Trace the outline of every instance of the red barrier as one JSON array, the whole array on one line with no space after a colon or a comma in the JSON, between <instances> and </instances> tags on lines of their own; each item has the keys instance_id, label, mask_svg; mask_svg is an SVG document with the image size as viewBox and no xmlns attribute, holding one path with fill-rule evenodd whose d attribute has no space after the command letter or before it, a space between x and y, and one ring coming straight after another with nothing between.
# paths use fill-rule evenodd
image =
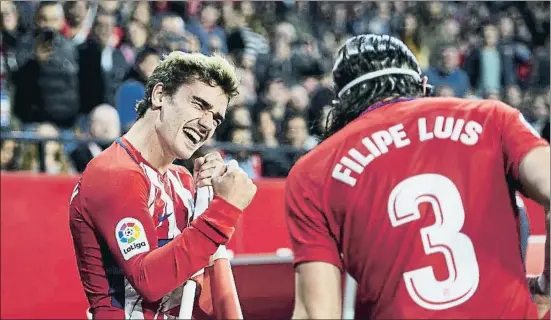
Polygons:
<instances>
[{"instance_id":1,"label":"red barrier","mask_svg":"<svg viewBox=\"0 0 551 320\"><path fill-rule=\"evenodd\" d=\"M68 204L71 192L78 178L73 176L50 176L2 172L0 179L1 195L0 199L1 235L1 318L83 318L87 305L78 276L68 224ZM284 180L259 180L257 196L245 213L232 240L227 246L237 254L275 253L277 249L290 247L283 212L283 194ZM245 314L259 316L263 308L268 319L279 307L288 311L292 303L293 278L290 264L279 264L261 272L258 266L242 267L235 268L235 278ZM530 216L533 234L544 234L542 209L527 199L526 204ZM250 277L261 277L249 284L243 280ZM271 305L259 305L260 300ZM283 272L286 276L274 276ZM269 279L264 276L270 274Z\"/></svg>"}]
</instances>

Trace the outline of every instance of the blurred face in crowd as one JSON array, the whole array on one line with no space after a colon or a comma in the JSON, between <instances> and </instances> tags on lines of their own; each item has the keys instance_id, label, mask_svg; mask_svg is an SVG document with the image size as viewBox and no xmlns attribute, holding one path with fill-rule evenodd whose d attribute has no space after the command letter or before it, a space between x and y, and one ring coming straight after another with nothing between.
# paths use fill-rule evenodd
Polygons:
<instances>
[{"instance_id":1,"label":"blurred face in crowd","mask_svg":"<svg viewBox=\"0 0 551 320\"><path fill-rule=\"evenodd\" d=\"M153 88L152 97L152 106L145 116L155 117L155 129L162 145L164 150L170 150L170 156L179 159L188 159L209 139L213 136L215 130L224 119L228 103L228 99L221 87L207 84L200 81L195 81L189 84L184 84L176 91L172 97L163 94L163 86L160 82Z\"/></svg>"},{"instance_id":2,"label":"blurred face in crowd","mask_svg":"<svg viewBox=\"0 0 551 320\"><path fill-rule=\"evenodd\" d=\"M486 25L483 30L484 38L484 42L487 46L492 47L496 45L499 39L498 31L496 27L492 25Z\"/></svg>"},{"instance_id":3,"label":"blurred face in crowd","mask_svg":"<svg viewBox=\"0 0 551 320\"><path fill-rule=\"evenodd\" d=\"M261 133L263 137L275 137L276 133L276 126L269 112L261 112L259 116L259 125L260 133Z\"/></svg>"},{"instance_id":4,"label":"blurred face in crowd","mask_svg":"<svg viewBox=\"0 0 551 320\"><path fill-rule=\"evenodd\" d=\"M390 12L391 6L390 8L390 3L387 1L380 1L382 2L377 2L378 10L379 10L379 14L384 15L388 15ZM360 17L363 15L365 8L364 3L360 2L354 5L354 14L356 17Z\"/></svg>"},{"instance_id":5,"label":"blurred face in crowd","mask_svg":"<svg viewBox=\"0 0 551 320\"><path fill-rule=\"evenodd\" d=\"M401 13L403 13L405 11L406 7L406 3L401 1L394 1L393 3L395 11Z\"/></svg>"},{"instance_id":6,"label":"blurred face in crowd","mask_svg":"<svg viewBox=\"0 0 551 320\"><path fill-rule=\"evenodd\" d=\"M17 9L12 1L2 1L2 5L0 6L1 20L1 26L3 30L10 31L15 31L17 27L18 21Z\"/></svg>"},{"instance_id":7,"label":"blurred face in crowd","mask_svg":"<svg viewBox=\"0 0 551 320\"><path fill-rule=\"evenodd\" d=\"M168 16L163 18L161 22L161 26L162 30L171 33L177 34L181 34L184 32L185 28L185 24L182 18L181 18L177 16Z\"/></svg>"},{"instance_id":8,"label":"blurred face in crowd","mask_svg":"<svg viewBox=\"0 0 551 320\"><path fill-rule=\"evenodd\" d=\"M405 33L408 34L412 34L416 31L417 27L417 20L415 16L411 14L406 14L404 19L404 23Z\"/></svg>"},{"instance_id":9,"label":"blurred face in crowd","mask_svg":"<svg viewBox=\"0 0 551 320\"><path fill-rule=\"evenodd\" d=\"M136 4L136 6L135 11L132 18L140 22L144 25L149 25L151 17L151 14L149 4L147 1L142 1Z\"/></svg>"},{"instance_id":10,"label":"blurred face in crowd","mask_svg":"<svg viewBox=\"0 0 551 320\"><path fill-rule=\"evenodd\" d=\"M118 8L119 6L119 1L117 0L101 0L99 4L100 8L105 12L109 13L110 14L114 14Z\"/></svg>"},{"instance_id":11,"label":"blurred face in crowd","mask_svg":"<svg viewBox=\"0 0 551 320\"><path fill-rule=\"evenodd\" d=\"M248 109L244 107L236 106L233 111L232 114L232 120L231 118L232 124L233 124L240 127L250 127L252 122L251 119L250 113Z\"/></svg>"},{"instance_id":12,"label":"blurred face in crowd","mask_svg":"<svg viewBox=\"0 0 551 320\"><path fill-rule=\"evenodd\" d=\"M131 45L135 48L140 48L144 46L146 44L148 35L147 31L144 25L137 21L131 21L128 25L129 41L130 39Z\"/></svg>"},{"instance_id":13,"label":"blurred face in crowd","mask_svg":"<svg viewBox=\"0 0 551 320\"><path fill-rule=\"evenodd\" d=\"M454 19L450 18L451 19L446 19L443 30L446 37L450 37L447 39L456 39L459 35L460 30L460 26L458 22Z\"/></svg>"},{"instance_id":14,"label":"blurred face in crowd","mask_svg":"<svg viewBox=\"0 0 551 320\"><path fill-rule=\"evenodd\" d=\"M252 70L255 66L256 62L256 57L254 54L248 53L244 53L242 59L242 67L248 70Z\"/></svg>"},{"instance_id":15,"label":"blurred face in crowd","mask_svg":"<svg viewBox=\"0 0 551 320\"><path fill-rule=\"evenodd\" d=\"M519 87L517 86L511 86L507 88L506 93L506 100L508 104L514 107L520 107L522 103L522 94Z\"/></svg>"},{"instance_id":16,"label":"blurred face in crowd","mask_svg":"<svg viewBox=\"0 0 551 320\"><path fill-rule=\"evenodd\" d=\"M294 117L289 120L287 126L286 137L289 143L293 146L297 148L303 148L307 138L308 138L308 130L306 120L302 117Z\"/></svg>"},{"instance_id":17,"label":"blurred face in crowd","mask_svg":"<svg viewBox=\"0 0 551 320\"><path fill-rule=\"evenodd\" d=\"M244 129L239 128L241 129L234 129L232 132L231 138L231 142L236 144L248 146L252 145L253 142L252 137L251 130L242 128Z\"/></svg>"},{"instance_id":18,"label":"blurred face in crowd","mask_svg":"<svg viewBox=\"0 0 551 320\"><path fill-rule=\"evenodd\" d=\"M222 53L220 53L222 46L222 41L220 37L214 34L211 34L209 37L209 48L211 53L220 54Z\"/></svg>"},{"instance_id":19,"label":"blurred face in crowd","mask_svg":"<svg viewBox=\"0 0 551 320\"><path fill-rule=\"evenodd\" d=\"M459 64L459 53L457 48L453 47L448 47L443 50L442 56L443 62L443 66L445 70L450 71L454 70Z\"/></svg>"},{"instance_id":20,"label":"blurred face in crowd","mask_svg":"<svg viewBox=\"0 0 551 320\"><path fill-rule=\"evenodd\" d=\"M206 6L201 12L201 22L203 26L209 28L215 26L217 21L218 20L220 15L219 10L212 6Z\"/></svg>"},{"instance_id":21,"label":"blurred face in crowd","mask_svg":"<svg viewBox=\"0 0 551 320\"><path fill-rule=\"evenodd\" d=\"M443 7L443 5L441 2L437 1L433 1L428 4L429 8L429 13L430 11L431 16L435 17L439 17L441 15Z\"/></svg>"},{"instance_id":22,"label":"blurred face in crowd","mask_svg":"<svg viewBox=\"0 0 551 320\"><path fill-rule=\"evenodd\" d=\"M251 17L254 13L254 7L252 1L242 1L241 4L241 12L244 17L247 18Z\"/></svg>"},{"instance_id":23,"label":"blurred face in crowd","mask_svg":"<svg viewBox=\"0 0 551 320\"><path fill-rule=\"evenodd\" d=\"M251 146L253 143L252 134L250 129L246 128L241 128L237 129L234 129L231 134L231 141L232 143L241 145L246 146ZM237 153L237 159L245 159L249 156L249 152L247 151L241 151Z\"/></svg>"},{"instance_id":24,"label":"blurred face in crowd","mask_svg":"<svg viewBox=\"0 0 551 320\"><path fill-rule=\"evenodd\" d=\"M549 105L546 104L546 100L545 96L541 95L540 95L535 98L534 103L534 116L538 119L545 119L549 117Z\"/></svg>"},{"instance_id":25,"label":"blurred face in crowd","mask_svg":"<svg viewBox=\"0 0 551 320\"><path fill-rule=\"evenodd\" d=\"M92 137L109 141L113 141L121 135L121 126L119 116L117 110L113 107L109 105L100 105L93 110L90 116L90 133Z\"/></svg>"},{"instance_id":26,"label":"blurred face in crowd","mask_svg":"<svg viewBox=\"0 0 551 320\"><path fill-rule=\"evenodd\" d=\"M441 97L454 97L455 95L455 94L452 88L445 86L444 87L440 87L438 90L438 94L437 95Z\"/></svg>"},{"instance_id":27,"label":"blurred face in crowd","mask_svg":"<svg viewBox=\"0 0 551 320\"><path fill-rule=\"evenodd\" d=\"M287 43L290 43L296 40L296 31L295 27L291 24L287 22L281 22L283 23L279 23L276 27L275 36L276 34L276 39L283 41Z\"/></svg>"},{"instance_id":28,"label":"blurred face in crowd","mask_svg":"<svg viewBox=\"0 0 551 320\"><path fill-rule=\"evenodd\" d=\"M36 26L41 29L48 28L54 29L59 31L62 27L64 18L63 9L60 4L50 4L52 5L47 5L41 8L41 10L36 13Z\"/></svg>"},{"instance_id":29,"label":"blurred face in crowd","mask_svg":"<svg viewBox=\"0 0 551 320\"><path fill-rule=\"evenodd\" d=\"M155 69L159 64L160 62L160 58L158 55L154 54L149 54L151 55L146 56L142 62L138 65L139 69L143 76L147 79L152 75Z\"/></svg>"},{"instance_id":30,"label":"blurred face in crowd","mask_svg":"<svg viewBox=\"0 0 551 320\"><path fill-rule=\"evenodd\" d=\"M514 35L514 24L513 20L509 17L505 16L507 17L502 17L500 20L500 31L502 38L507 39L511 39Z\"/></svg>"},{"instance_id":31,"label":"blurred face in crowd","mask_svg":"<svg viewBox=\"0 0 551 320\"><path fill-rule=\"evenodd\" d=\"M17 145L15 141L11 140L2 140L0 143L1 146L0 151L0 169L7 169L9 166L13 161L16 150Z\"/></svg>"},{"instance_id":32,"label":"blurred face in crowd","mask_svg":"<svg viewBox=\"0 0 551 320\"><path fill-rule=\"evenodd\" d=\"M304 87L300 86L294 86L291 90L290 98L293 108L298 111L303 111L308 107L309 103L309 98L307 90Z\"/></svg>"},{"instance_id":33,"label":"blurred face in crowd","mask_svg":"<svg viewBox=\"0 0 551 320\"><path fill-rule=\"evenodd\" d=\"M115 17L112 15L103 14L96 17L96 24L94 28L94 32L100 42L103 46L107 46L112 36L115 25Z\"/></svg>"},{"instance_id":34,"label":"blurred face in crowd","mask_svg":"<svg viewBox=\"0 0 551 320\"><path fill-rule=\"evenodd\" d=\"M289 92L283 81L279 80L275 80L270 83L268 88L267 97L270 101L281 104L286 104L289 99Z\"/></svg>"},{"instance_id":35,"label":"blurred face in crowd","mask_svg":"<svg viewBox=\"0 0 551 320\"><path fill-rule=\"evenodd\" d=\"M87 1L80 0L78 1L69 1L65 2L65 6L64 10L67 21L70 26L76 27L81 25L85 18L87 14L88 10L88 6Z\"/></svg>"},{"instance_id":36,"label":"blurred face in crowd","mask_svg":"<svg viewBox=\"0 0 551 320\"><path fill-rule=\"evenodd\" d=\"M37 135L41 137L48 138L55 138L59 136L59 132L53 125L46 123L40 125L37 129ZM45 145L44 151L46 156L54 156L58 152L59 152L61 147L59 143L55 141L47 141Z\"/></svg>"},{"instance_id":37,"label":"blurred face in crowd","mask_svg":"<svg viewBox=\"0 0 551 320\"><path fill-rule=\"evenodd\" d=\"M342 22L346 21L347 17L347 10L345 6L343 5L338 5L335 7L334 16L335 22ZM328 9L330 14L331 9ZM326 2L321 2L324 3Z\"/></svg>"}]
</instances>

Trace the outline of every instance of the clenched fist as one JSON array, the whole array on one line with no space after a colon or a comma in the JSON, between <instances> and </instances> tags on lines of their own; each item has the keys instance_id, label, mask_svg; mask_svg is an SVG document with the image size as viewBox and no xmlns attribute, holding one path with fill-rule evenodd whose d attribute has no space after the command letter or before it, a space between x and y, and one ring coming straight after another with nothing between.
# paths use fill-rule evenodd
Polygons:
<instances>
[{"instance_id":1,"label":"clenched fist","mask_svg":"<svg viewBox=\"0 0 551 320\"><path fill-rule=\"evenodd\" d=\"M243 170L239 168L237 161L232 160L228 163L227 168L216 167L211 177L214 194L222 198L239 209L243 210L249 205L257 191L257 187Z\"/></svg>"},{"instance_id":2,"label":"clenched fist","mask_svg":"<svg viewBox=\"0 0 551 320\"><path fill-rule=\"evenodd\" d=\"M216 169L217 170L222 169L221 174L224 174L226 166L221 156L218 152L211 152L204 156L196 159L194 163L194 179L197 188L204 186L212 186L212 176Z\"/></svg>"}]
</instances>

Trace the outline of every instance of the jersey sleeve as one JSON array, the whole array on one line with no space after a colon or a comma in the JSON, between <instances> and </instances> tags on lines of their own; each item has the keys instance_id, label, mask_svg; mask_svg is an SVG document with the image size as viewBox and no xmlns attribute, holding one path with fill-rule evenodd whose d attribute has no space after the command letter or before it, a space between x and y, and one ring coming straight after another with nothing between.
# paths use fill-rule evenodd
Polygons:
<instances>
[{"instance_id":1,"label":"jersey sleeve","mask_svg":"<svg viewBox=\"0 0 551 320\"><path fill-rule=\"evenodd\" d=\"M88 179L83 179L81 189L84 209L88 214L97 234L105 241L110 252L128 280L136 290L145 300L156 301L181 285L196 272L207 265L210 257L216 250L220 244L224 244L230 239L241 211L224 200L216 197L203 215L194 221L169 243L157 249L157 240L156 229L148 209L149 184L138 171L130 171L111 172L107 175L88 175Z\"/></svg>"},{"instance_id":2,"label":"jersey sleeve","mask_svg":"<svg viewBox=\"0 0 551 320\"><path fill-rule=\"evenodd\" d=\"M539 147L550 146L525 119L520 111L504 104L500 102L499 109L503 116L503 121L501 129L502 147L503 148L506 171L515 181L519 181L519 166L526 155L535 148Z\"/></svg>"},{"instance_id":3,"label":"jersey sleeve","mask_svg":"<svg viewBox=\"0 0 551 320\"><path fill-rule=\"evenodd\" d=\"M332 264L336 266L342 271L343 268L337 243L335 236L332 232L327 218L315 201L319 196L309 191L305 182L301 180L299 174L301 174L300 168L296 167L290 173L286 180L285 203L288 229L294 253L294 263L295 267L299 264L305 262L324 262Z\"/></svg>"}]
</instances>

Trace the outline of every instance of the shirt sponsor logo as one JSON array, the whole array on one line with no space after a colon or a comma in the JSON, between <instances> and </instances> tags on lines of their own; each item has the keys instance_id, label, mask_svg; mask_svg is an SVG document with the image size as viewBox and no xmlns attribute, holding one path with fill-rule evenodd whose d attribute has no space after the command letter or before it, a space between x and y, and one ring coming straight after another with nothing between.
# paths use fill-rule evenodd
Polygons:
<instances>
[{"instance_id":1,"label":"shirt sponsor logo","mask_svg":"<svg viewBox=\"0 0 551 320\"><path fill-rule=\"evenodd\" d=\"M124 259L128 260L138 254L150 251L150 248L143 226L137 219L127 217L120 220L116 227L115 234L119 248Z\"/></svg>"}]
</instances>

